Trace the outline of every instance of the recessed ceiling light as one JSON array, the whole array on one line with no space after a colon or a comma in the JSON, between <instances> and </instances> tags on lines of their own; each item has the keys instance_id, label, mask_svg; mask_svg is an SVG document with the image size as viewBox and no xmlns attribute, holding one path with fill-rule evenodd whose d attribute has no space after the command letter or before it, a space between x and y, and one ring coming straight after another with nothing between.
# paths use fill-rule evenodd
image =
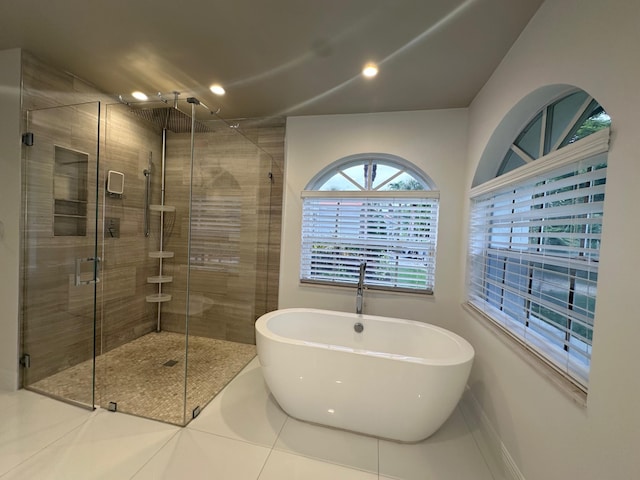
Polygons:
<instances>
[{"instance_id":1,"label":"recessed ceiling light","mask_svg":"<svg viewBox=\"0 0 640 480\"><path fill-rule=\"evenodd\" d=\"M139 100L144 101L148 100L148 96L142 92L138 91L136 91L131 94L135 99Z\"/></svg>"},{"instance_id":2,"label":"recessed ceiling light","mask_svg":"<svg viewBox=\"0 0 640 480\"><path fill-rule=\"evenodd\" d=\"M363 68L362 73L365 77L371 78L376 76L378 72L378 68L376 64L372 63L369 63Z\"/></svg>"},{"instance_id":3,"label":"recessed ceiling light","mask_svg":"<svg viewBox=\"0 0 640 480\"><path fill-rule=\"evenodd\" d=\"M210 87L211 92L217 95L223 95L225 94L225 90L222 86L218 84L215 84Z\"/></svg>"}]
</instances>

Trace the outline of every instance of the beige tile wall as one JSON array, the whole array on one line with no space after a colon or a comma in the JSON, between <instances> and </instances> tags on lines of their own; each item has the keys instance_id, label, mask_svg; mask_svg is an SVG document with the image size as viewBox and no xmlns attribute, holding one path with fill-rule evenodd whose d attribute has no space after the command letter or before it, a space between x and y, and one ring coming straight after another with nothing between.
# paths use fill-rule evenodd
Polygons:
<instances>
[{"instance_id":1,"label":"beige tile wall","mask_svg":"<svg viewBox=\"0 0 640 480\"><path fill-rule=\"evenodd\" d=\"M108 351L154 330L156 323L155 306L146 302L147 286L146 276L155 274L155 262L148 257L148 251L154 248L155 240L154 236L144 237L144 216L146 179L143 173L151 161L152 177L152 202L159 202L160 190L160 177L156 172L160 171L162 145L159 129L141 120L130 112L130 108L122 104L109 104L104 107L103 145L101 158L104 172L112 170L124 173L124 193L122 197L105 195L103 205L104 217L118 219L120 224L119 237L112 237L107 229L104 233L103 250L102 332L101 341L102 351Z\"/></svg>"},{"instance_id":2,"label":"beige tile wall","mask_svg":"<svg viewBox=\"0 0 640 480\"><path fill-rule=\"evenodd\" d=\"M98 111L97 95L93 94L93 102L74 107L52 108L67 103L89 102L90 98L74 77L60 73L42 64L27 54L23 54L23 107L25 111L25 127L36 134L33 147L23 147L24 188L27 193L23 207L25 212L24 259L21 273L23 278L22 335L23 351L31 356L31 368L24 371L24 381L28 384L91 357L94 349L93 286L74 286L75 258L94 256L95 221L86 220L86 236L53 236L54 176L55 145L88 154L88 177L96 179L98 136ZM88 183L87 212L96 210L96 180ZM91 383L87 379L87 395L90 395ZM87 402L90 398L74 399ZM27 117L26 110L40 109L30 112Z\"/></svg>"}]
</instances>

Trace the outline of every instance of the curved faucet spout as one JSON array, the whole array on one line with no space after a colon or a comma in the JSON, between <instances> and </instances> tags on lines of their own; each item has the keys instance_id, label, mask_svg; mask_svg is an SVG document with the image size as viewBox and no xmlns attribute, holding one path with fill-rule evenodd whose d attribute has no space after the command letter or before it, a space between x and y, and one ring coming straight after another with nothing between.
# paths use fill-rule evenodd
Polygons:
<instances>
[{"instance_id":1,"label":"curved faucet spout","mask_svg":"<svg viewBox=\"0 0 640 480\"><path fill-rule=\"evenodd\" d=\"M356 314L361 314L363 306L363 292L364 282L366 267L366 262L361 262L359 268L359 278L357 286L356 299Z\"/></svg>"}]
</instances>

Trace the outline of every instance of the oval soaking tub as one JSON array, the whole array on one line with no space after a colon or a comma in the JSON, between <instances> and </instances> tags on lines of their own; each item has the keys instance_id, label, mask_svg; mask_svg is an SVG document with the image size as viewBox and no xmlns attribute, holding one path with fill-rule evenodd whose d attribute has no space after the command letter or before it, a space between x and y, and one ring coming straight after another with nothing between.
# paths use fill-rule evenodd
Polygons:
<instances>
[{"instance_id":1,"label":"oval soaking tub","mask_svg":"<svg viewBox=\"0 0 640 480\"><path fill-rule=\"evenodd\" d=\"M458 335L433 325L407 320L324 310L294 308L273 311L262 316L256 321L256 339L258 355L266 383L276 400L286 413L297 419L403 442L417 442L433 434L447 419L456 407L466 385L474 355L473 347Z\"/></svg>"}]
</instances>

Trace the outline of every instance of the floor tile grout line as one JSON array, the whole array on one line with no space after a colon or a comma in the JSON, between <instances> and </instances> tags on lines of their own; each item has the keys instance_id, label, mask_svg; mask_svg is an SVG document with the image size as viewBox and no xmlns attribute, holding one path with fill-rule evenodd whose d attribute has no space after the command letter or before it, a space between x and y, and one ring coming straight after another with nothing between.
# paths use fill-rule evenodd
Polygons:
<instances>
[{"instance_id":1,"label":"floor tile grout line","mask_svg":"<svg viewBox=\"0 0 640 480\"><path fill-rule=\"evenodd\" d=\"M231 440L253 446L261 447L267 449L272 450L273 448L265 444L261 444L261 443L243 439L227 435L220 433L212 432L200 429L195 427L191 427L187 429L186 427L180 427L181 429L185 429L208 435L209 435L227 440Z\"/></svg>"},{"instance_id":2,"label":"floor tile grout line","mask_svg":"<svg viewBox=\"0 0 640 480\"><path fill-rule=\"evenodd\" d=\"M271 447L271 450L277 449L275 447L285 427L285 426L290 419L291 417L287 414L285 412L285 420L283 421L281 426L275 438Z\"/></svg>"},{"instance_id":3,"label":"floor tile grout line","mask_svg":"<svg viewBox=\"0 0 640 480\"><path fill-rule=\"evenodd\" d=\"M289 418L288 416L287 416L281 426L272 444L268 454L256 478L256 480L259 480L274 450L275 445L281 434L283 429Z\"/></svg>"},{"instance_id":4,"label":"floor tile grout line","mask_svg":"<svg viewBox=\"0 0 640 480\"><path fill-rule=\"evenodd\" d=\"M1 474L0 473L0 478L4 477L29 461L42 453L49 448L54 444L58 442L65 437L75 431L83 427L90 419L96 415L96 411L95 410L89 411L87 417L81 422L76 426L69 430L64 433L48 443L26 458L19 462L8 470Z\"/></svg>"},{"instance_id":5,"label":"floor tile grout line","mask_svg":"<svg viewBox=\"0 0 640 480\"><path fill-rule=\"evenodd\" d=\"M377 476L378 480L380 479L380 439L376 439L377 455Z\"/></svg>"},{"instance_id":6,"label":"floor tile grout line","mask_svg":"<svg viewBox=\"0 0 640 480\"><path fill-rule=\"evenodd\" d=\"M270 449L256 478L256 480L259 480L263 473L267 463L271 456L273 452L273 449Z\"/></svg>"},{"instance_id":7,"label":"floor tile grout line","mask_svg":"<svg viewBox=\"0 0 640 480\"><path fill-rule=\"evenodd\" d=\"M267 458L268 459L274 451L283 454L306 459L321 463L338 467L343 468L349 470L360 472L370 475L376 475L379 479L379 475L372 471L363 469L341 463L332 462L327 460L316 457L306 455L297 453L292 451L283 450L274 448L270 452ZM265 465L266 467L266 460Z\"/></svg>"},{"instance_id":8,"label":"floor tile grout line","mask_svg":"<svg viewBox=\"0 0 640 480\"><path fill-rule=\"evenodd\" d=\"M182 434L182 428L178 428L163 444L159 446L159 447L154 454L150 456L130 478L129 480L134 480L137 475L157 456L158 456L163 449L178 435Z\"/></svg>"},{"instance_id":9,"label":"floor tile grout line","mask_svg":"<svg viewBox=\"0 0 640 480\"><path fill-rule=\"evenodd\" d=\"M265 444L232 436L224 433L214 432L208 431L204 429L197 426L194 426L192 422L191 422L183 427L182 428L214 436L225 439L232 440L244 443L249 445L256 446L273 450L274 447L281 433L288 418L291 417L286 416L285 420L282 424L275 437L273 442L270 444ZM225 389L229 387L231 382L225 387ZM241 371L236 378L242 374ZM222 390L219 395L223 394ZM281 412L285 415L287 413Z\"/></svg>"},{"instance_id":10,"label":"floor tile grout line","mask_svg":"<svg viewBox=\"0 0 640 480\"><path fill-rule=\"evenodd\" d=\"M379 454L378 457L378 465L377 472L375 472L354 466L331 461L314 456L307 455L289 450L278 448L275 446L287 422L292 418L297 421L303 422L287 415L287 419L283 424L274 443L272 450L283 453L324 463L370 474L375 474L379 475ZM363 438L372 438L378 442L380 441L377 438L364 435ZM321 425L309 424L319 428L328 428ZM358 433L346 431L345 432L360 436ZM331 430L343 431L339 429L333 429Z\"/></svg>"},{"instance_id":11,"label":"floor tile grout line","mask_svg":"<svg viewBox=\"0 0 640 480\"><path fill-rule=\"evenodd\" d=\"M476 448L480 454L485 465L490 475L493 480L497 480L487 458L486 458L480 445L478 440L472 430L465 415L464 410L466 410L459 405L457 405L456 408L461 416L466 427L470 434Z\"/></svg>"}]
</instances>

